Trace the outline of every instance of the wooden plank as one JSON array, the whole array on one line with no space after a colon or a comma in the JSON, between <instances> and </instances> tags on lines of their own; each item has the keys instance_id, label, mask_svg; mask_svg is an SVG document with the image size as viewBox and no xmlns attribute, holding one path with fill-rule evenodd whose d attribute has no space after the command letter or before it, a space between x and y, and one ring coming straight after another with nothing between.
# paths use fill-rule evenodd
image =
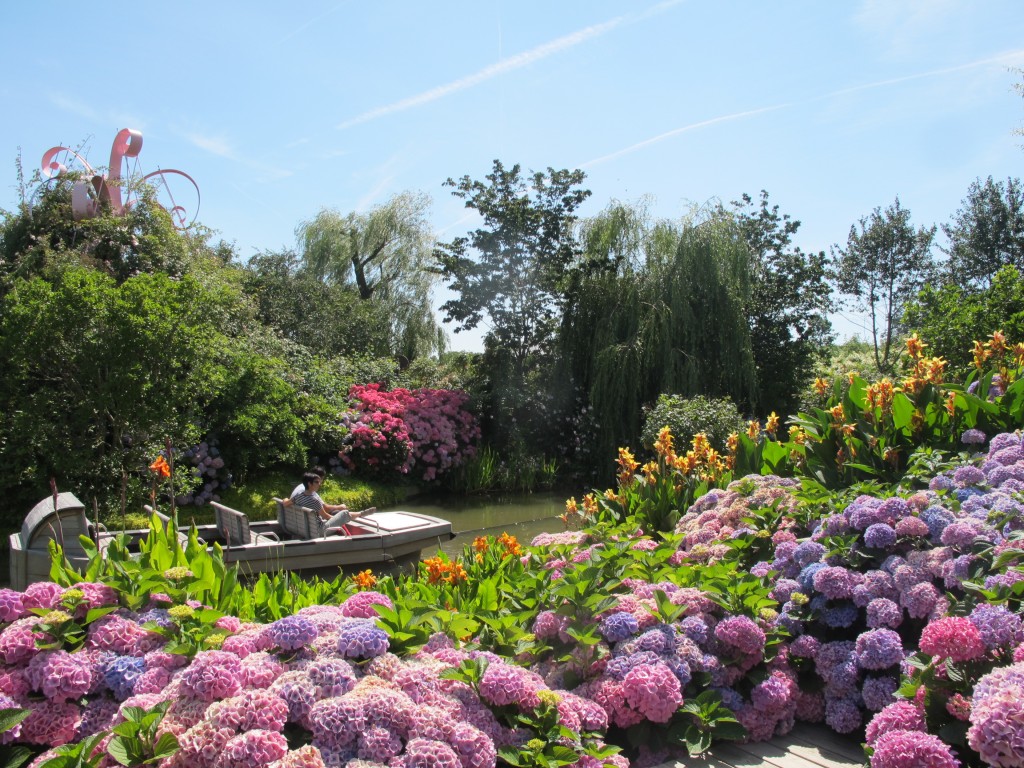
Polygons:
<instances>
[{"instance_id":1,"label":"wooden plank","mask_svg":"<svg viewBox=\"0 0 1024 768\"><path fill-rule=\"evenodd\" d=\"M801 725L789 734L770 741L741 744L726 742L717 743L703 758L666 762L656 768L859 768L867 763L858 746L850 738L834 733L825 727Z\"/></svg>"},{"instance_id":2,"label":"wooden plank","mask_svg":"<svg viewBox=\"0 0 1024 768\"><path fill-rule=\"evenodd\" d=\"M739 768L821 768L813 763L797 755L788 753L785 749L772 742L762 742L749 744L724 744L715 748L715 754L724 758Z\"/></svg>"},{"instance_id":3,"label":"wooden plank","mask_svg":"<svg viewBox=\"0 0 1024 768\"><path fill-rule=\"evenodd\" d=\"M784 766L788 768L790 759L798 759L803 762L793 765L815 766L815 768L857 768L865 763L862 755L854 759L818 746L808 744L796 738L786 736L775 739L771 742L751 743L737 746L744 751L764 759L767 764Z\"/></svg>"},{"instance_id":4,"label":"wooden plank","mask_svg":"<svg viewBox=\"0 0 1024 768\"><path fill-rule=\"evenodd\" d=\"M787 738L791 738L800 743L816 747L824 751L841 756L858 764L864 764L866 760L861 744L854 738L848 735L838 734L823 725L816 725L801 723L796 726Z\"/></svg>"}]
</instances>

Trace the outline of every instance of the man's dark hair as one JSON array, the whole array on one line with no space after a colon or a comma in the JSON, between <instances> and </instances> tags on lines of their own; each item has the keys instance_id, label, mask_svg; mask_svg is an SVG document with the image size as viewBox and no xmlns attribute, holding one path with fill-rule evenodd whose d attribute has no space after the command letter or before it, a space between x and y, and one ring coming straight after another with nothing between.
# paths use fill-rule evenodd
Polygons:
<instances>
[{"instance_id":1,"label":"man's dark hair","mask_svg":"<svg viewBox=\"0 0 1024 768\"><path fill-rule=\"evenodd\" d=\"M315 472L312 471L304 473L302 481L307 491L313 483L322 481L323 477Z\"/></svg>"}]
</instances>

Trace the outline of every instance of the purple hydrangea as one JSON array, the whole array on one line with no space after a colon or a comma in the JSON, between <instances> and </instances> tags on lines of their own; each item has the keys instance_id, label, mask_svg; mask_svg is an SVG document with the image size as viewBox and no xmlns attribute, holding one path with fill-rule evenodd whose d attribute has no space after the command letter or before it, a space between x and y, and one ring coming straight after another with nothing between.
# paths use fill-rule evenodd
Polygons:
<instances>
[{"instance_id":1,"label":"purple hydrangea","mask_svg":"<svg viewBox=\"0 0 1024 768\"><path fill-rule=\"evenodd\" d=\"M385 654L389 647L389 639L387 633L368 620L361 620L349 623L341 627L338 632L337 643L337 651L342 657L357 659L368 659Z\"/></svg>"},{"instance_id":2,"label":"purple hydrangea","mask_svg":"<svg viewBox=\"0 0 1024 768\"><path fill-rule=\"evenodd\" d=\"M931 538L935 541L939 541L942 533L946 526L953 522L955 518L952 512L940 506L934 505L927 508L920 513L919 518L927 525Z\"/></svg>"},{"instance_id":3,"label":"purple hydrangea","mask_svg":"<svg viewBox=\"0 0 1024 768\"><path fill-rule=\"evenodd\" d=\"M225 746L220 764L227 768L250 768L267 765L283 757L288 750L288 744L284 735L273 731L256 729L244 732L230 739Z\"/></svg>"},{"instance_id":4,"label":"purple hydrangea","mask_svg":"<svg viewBox=\"0 0 1024 768\"><path fill-rule=\"evenodd\" d=\"M308 618L298 615L291 615L278 620L268 625L264 631L266 636L273 645L285 651L291 651L298 650L312 643L318 637L319 632L315 624Z\"/></svg>"},{"instance_id":5,"label":"purple hydrangea","mask_svg":"<svg viewBox=\"0 0 1024 768\"><path fill-rule=\"evenodd\" d=\"M565 633L570 623L570 618L556 613L550 610L540 611L535 620L533 630L535 635L541 639L552 639L556 638L569 639Z\"/></svg>"},{"instance_id":6,"label":"purple hydrangea","mask_svg":"<svg viewBox=\"0 0 1024 768\"><path fill-rule=\"evenodd\" d=\"M848 696L833 698L826 696L825 719L826 724L838 733L852 733L860 727L862 722L861 710L855 696Z\"/></svg>"},{"instance_id":7,"label":"purple hydrangea","mask_svg":"<svg viewBox=\"0 0 1024 768\"><path fill-rule=\"evenodd\" d=\"M869 677L864 681L861 692L865 708L872 711L879 711L895 701L894 695L900 686L897 677L887 675L878 677Z\"/></svg>"},{"instance_id":8,"label":"purple hydrangea","mask_svg":"<svg viewBox=\"0 0 1024 768\"><path fill-rule=\"evenodd\" d=\"M954 471L953 480L957 487L962 488L979 485L985 482L985 474L980 468L973 465L966 465L958 468Z\"/></svg>"},{"instance_id":9,"label":"purple hydrangea","mask_svg":"<svg viewBox=\"0 0 1024 768\"><path fill-rule=\"evenodd\" d=\"M608 642L613 643L628 639L637 633L639 626L637 619L631 613L617 612L608 615L600 622L600 632Z\"/></svg>"},{"instance_id":10,"label":"purple hydrangea","mask_svg":"<svg viewBox=\"0 0 1024 768\"><path fill-rule=\"evenodd\" d=\"M62 650L41 653L31 659L28 667L27 676L33 688L39 691L48 699L55 702L63 702L80 698L88 693L94 684L94 670L90 659L84 654L70 654Z\"/></svg>"},{"instance_id":11,"label":"purple hydrangea","mask_svg":"<svg viewBox=\"0 0 1024 768\"><path fill-rule=\"evenodd\" d=\"M101 666L104 681L116 698L122 701L132 695L136 681L141 677L146 670L146 661L143 657L123 656L114 656Z\"/></svg>"},{"instance_id":12,"label":"purple hydrangea","mask_svg":"<svg viewBox=\"0 0 1024 768\"><path fill-rule=\"evenodd\" d=\"M420 738L410 739L406 747L406 753L389 763L394 768L463 768L460 758L448 744L438 741Z\"/></svg>"},{"instance_id":13,"label":"purple hydrangea","mask_svg":"<svg viewBox=\"0 0 1024 768\"><path fill-rule=\"evenodd\" d=\"M966 445L983 445L987 439L984 432L975 428L970 428L972 429L965 430L961 436L961 442Z\"/></svg>"},{"instance_id":14,"label":"purple hydrangea","mask_svg":"<svg viewBox=\"0 0 1024 768\"><path fill-rule=\"evenodd\" d=\"M987 650L1006 649L1012 648L1024 641L1024 624L1020 616L1001 605L979 604L972 612L968 618L978 629Z\"/></svg>"},{"instance_id":15,"label":"purple hydrangea","mask_svg":"<svg viewBox=\"0 0 1024 768\"><path fill-rule=\"evenodd\" d=\"M855 656L857 665L863 669L874 670L886 669L900 663L905 656L900 635L895 631L888 629L874 629L863 633L856 639Z\"/></svg>"},{"instance_id":16,"label":"purple hydrangea","mask_svg":"<svg viewBox=\"0 0 1024 768\"><path fill-rule=\"evenodd\" d=\"M895 529L887 523L875 523L868 527L864 534L864 542L869 548L880 549L888 549L895 545L897 538L897 534ZM907 519L917 519L912 517Z\"/></svg>"},{"instance_id":17,"label":"purple hydrangea","mask_svg":"<svg viewBox=\"0 0 1024 768\"><path fill-rule=\"evenodd\" d=\"M858 580L850 570L841 566L827 566L816 571L813 575L812 580L815 590L831 600L845 599L851 597Z\"/></svg>"},{"instance_id":18,"label":"purple hydrangea","mask_svg":"<svg viewBox=\"0 0 1024 768\"><path fill-rule=\"evenodd\" d=\"M827 550L825 546L815 541L805 541L796 546L791 557L797 564L802 569L814 563L819 562Z\"/></svg>"},{"instance_id":19,"label":"purple hydrangea","mask_svg":"<svg viewBox=\"0 0 1024 768\"><path fill-rule=\"evenodd\" d=\"M531 709L538 704L537 691L541 686L535 676L522 668L499 661L488 663L479 685L480 696L489 704L496 706L516 705L526 710Z\"/></svg>"},{"instance_id":20,"label":"purple hydrangea","mask_svg":"<svg viewBox=\"0 0 1024 768\"><path fill-rule=\"evenodd\" d=\"M866 621L868 626L872 628L884 628L895 629L901 625L903 618L903 612L899 605L893 601L886 598L875 598L869 602L866 608Z\"/></svg>"}]
</instances>

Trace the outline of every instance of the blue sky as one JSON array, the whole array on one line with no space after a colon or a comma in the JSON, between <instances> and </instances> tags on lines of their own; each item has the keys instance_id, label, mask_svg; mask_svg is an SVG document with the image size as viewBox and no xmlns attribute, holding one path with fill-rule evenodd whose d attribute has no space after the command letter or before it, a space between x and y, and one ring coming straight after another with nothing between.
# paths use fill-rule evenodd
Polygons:
<instances>
[{"instance_id":1,"label":"blue sky","mask_svg":"<svg viewBox=\"0 0 1024 768\"><path fill-rule=\"evenodd\" d=\"M807 251L845 242L851 224L898 196L918 226L949 221L975 178L1022 176L1024 100L1013 88L1024 65L1024 5L1020 1L866 0L859 2L619 2L588 0L437 2L293 2L53 3L9 2L0 6L0 98L5 106L0 137L0 209L17 204L14 161L19 149L29 171L51 145L85 146L92 165L105 165L118 129L136 127L145 135L138 169L179 168L195 178L202 192L199 220L236 244L240 256L295 245L294 228L323 207L362 211L407 188L433 196L432 223L441 240L465 233L475 222L442 184L447 177L484 177L495 158L530 169L583 168L593 195L582 212L594 215L612 200L635 201L650 195L654 215L675 218L700 205L766 189L782 211L804 222L797 243ZM453 335L454 348L477 348L480 335ZM841 336L857 330L848 319L836 318Z\"/></svg>"}]
</instances>

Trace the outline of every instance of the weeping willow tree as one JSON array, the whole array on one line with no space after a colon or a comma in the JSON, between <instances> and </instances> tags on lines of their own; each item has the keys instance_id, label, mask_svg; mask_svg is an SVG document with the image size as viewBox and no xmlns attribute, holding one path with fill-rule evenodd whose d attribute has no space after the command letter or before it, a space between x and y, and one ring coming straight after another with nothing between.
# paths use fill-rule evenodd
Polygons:
<instances>
[{"instance_id":1,"label":"weeping willow tree","mask_svg":"<svg viewBox=\"0 0 1024 768\"><path fill-rule=\"evenodd\" d=\"M433 238L426 216L430 203L429 195L403 192L367 212L342 214L333 209L323 209L313 219L301 223L296 229L303 267L328 284L350 285L356 289L361 299L377 304L389 319L392 353L410 359L445 350L445 336L434 316L430 299L431 290L437 278L430 266Z\"/></svg>"},{"instance_id":2,"label":"weeping willow tree","mask_svg":"<svg viewBox=\"0 0 1024 768\"><path fill-rule=\"evenodd\" d=\"M644 215L625 217L617 205L593 222L582 236L585 245L610 244L614 260L605 259L606 253L589 250L591 268L573 285L573 301L565 313L560 338L564 376L585 393L599 426L595 458L605 463L619 445L636 444L641 430L644 405L654 402L660 393L669 392L684 395L728 396L742 406L752 407L756 394L756 378L745 307L751 290L749 253L739 230L728 218L718 217L676 225L663 222L651 226ZM642 236L616 230L623 226L638 228Z\"/></svg>"}]
</instances>

